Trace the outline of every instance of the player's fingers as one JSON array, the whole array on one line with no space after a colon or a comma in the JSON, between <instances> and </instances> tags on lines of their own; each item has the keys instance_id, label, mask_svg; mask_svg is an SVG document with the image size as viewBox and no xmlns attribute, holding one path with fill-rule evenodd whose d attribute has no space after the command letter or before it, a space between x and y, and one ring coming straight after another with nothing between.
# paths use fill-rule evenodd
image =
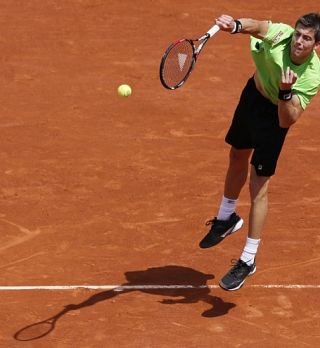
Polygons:
<instances>
[{"instance_id":1,"label":"player's fingers","mask_svg":"<svg viewBox=\"0 0 320 348\"><path fill-rule=\"evenodd\" d=\"M288 68L285 68L283 71L283 82L286 83L288 82L289 73Z\"/></svg>"},{"instance_id":2,"label":"player's fingers","mask_svg":"<svg viewBox=\"0 0 320 348\"><path fill-rule=\"evenodd\" d=\"M230 23L231 23L235 20L234 19L233 17L229 15L225 15L225 17L224 17L226 20L227 21Z\"/></svg>"},{"instance_id":3,"label":"player's fingers","mask_svg":"<svg viewBox=\"0 0 320 348\"><path fill-rule=\"evenodd\" d=\"M233 21L233 17L232 17L228 15L224 15L224 14L219 17L222 21L228 22L232 22Z\"/></svg>"},{"instance_id":4,"label":"player's fingers","mask_svg":"<svg viewBox=\"0 0 320 348\"><path fill-rule=\"evenodd\" d=\"M291 71L289 65L286 70L286 82L289 83L290 83L291 79Z\"/></svg>"},{"instance_id":5,"label":"player's fingers","mask_svg":"<svg viewBox=\"0 0 320 348\"><path fill-rule=\"evenodd\" d=\"M288 78L290 83L292 83L292 84L296 82L298 76L297 75L293 70L289 69L288 73L289 72Z\"/></svg>"},{"instance_id":6,"label":"player's fingers","mask_svg":"<svg viewBox=\"0 0 320 348\"><path fill-rule=\"evenodd\" d=\"M281 72L282 70L281 77L281 81L282 83L286 83L287 81L287 69L282 69Z\"/></svg>"},{"instance_id":7,"label":"player's fingers","mask_svg":"<svg viewBox=\"0 0 320 348\"><path fill-rule=\"evenodd\" d=\"M283 89L290 89L292 86L296 81L298 77L296 73L288 67L284 69L282 67L281 70L281 77L280 88Z\"/></svg>"},{"instance_id":8,"label":"player's fingers","mask_svg":"<svg viewBox=\"0 0 320 348\"><path fill-rule=\"evenodd\" d=\"M223 29L227 30L233 27L233 18L230 16L226 15L222 15L216 19L216 23L223 31Z\"/></svg>"}]
</instances>

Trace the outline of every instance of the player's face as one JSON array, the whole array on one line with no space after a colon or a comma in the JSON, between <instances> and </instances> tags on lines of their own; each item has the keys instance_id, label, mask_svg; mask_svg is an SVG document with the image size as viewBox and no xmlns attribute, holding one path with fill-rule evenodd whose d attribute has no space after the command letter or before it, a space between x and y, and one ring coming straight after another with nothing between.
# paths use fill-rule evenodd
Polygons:
<instances>
[{"instance_id":1,"label":"player's face","mask_svg":"<svg viewBox=\"0 0 320 348\"><path fill-rule=\"evenodd\" d=\"M308 57L312 52L315 49L320 45L320 43L315 41L315 30L311 28L307 28L300 25L298 25L295 29L292 39L291 44L291 49L290 53L291 59L295 64L302 64Z\"/></svg>"}]
</instances>

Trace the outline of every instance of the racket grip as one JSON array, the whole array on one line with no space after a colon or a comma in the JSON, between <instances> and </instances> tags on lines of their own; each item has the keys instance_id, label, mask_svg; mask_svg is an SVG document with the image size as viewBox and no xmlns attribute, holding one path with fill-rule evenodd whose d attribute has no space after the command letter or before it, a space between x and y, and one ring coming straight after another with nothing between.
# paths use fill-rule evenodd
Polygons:
<instances>
[{"instance_id":1,"label":"racket grip","mask_svg":"<svg viewBox=\"0 0 320 348\"><path fill-rule=\"evenodd\" d=\"M220 28L219 26L215 24L215 25L210 28L207 33L210 37L211 37L217 33L220 29Z\"/></svg>"}]
</instances>

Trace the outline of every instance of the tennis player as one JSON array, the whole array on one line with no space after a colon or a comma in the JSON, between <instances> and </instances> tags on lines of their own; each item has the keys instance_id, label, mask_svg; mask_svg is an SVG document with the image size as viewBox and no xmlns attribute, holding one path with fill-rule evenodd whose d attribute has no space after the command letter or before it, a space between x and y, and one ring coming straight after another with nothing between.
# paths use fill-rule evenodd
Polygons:
<instances>
[{"instance_id":1,"label":"tennis player","mask_svg":"<svg viewBox=\"0 0 320 348\"><path fill-rule=\"evenodd\" d=\"M226 141L231 147L222 200L217 216L206 224L211 226L210 230L200 243L200 248L208 248L218 244L227 236L242 228L243 219L235 213L238 198L247 178L250 164L250 180L249 187L251 202L248 229L248 236L242 253L239 259L221 280L219 285L226 290L237 290L242 286L248 276L256 272L256 264L255 260L268 208L268 188L270 179L275 173L277 162L289 128L297 121L312 99L320 89L320 60L315 50L320 48L320 13L310 13L298 18L294 28L285 24L244 18L237 20L228 15L222 15L215 21L221 30L235 34L241 33L250 35L251 45L251 52L256 68L254 75L248 81L242 92L239 103L235 111L232 123L226 136Z\"/></svg>"}]
</instances>

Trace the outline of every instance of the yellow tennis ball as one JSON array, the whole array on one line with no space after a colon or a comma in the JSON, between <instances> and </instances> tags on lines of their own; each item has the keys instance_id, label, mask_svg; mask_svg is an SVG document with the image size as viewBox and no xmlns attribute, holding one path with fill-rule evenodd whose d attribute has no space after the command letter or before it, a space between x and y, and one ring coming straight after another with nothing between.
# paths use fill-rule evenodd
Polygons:
<instances>
[{"instance_id":1,"label":"yellow tennis ball","mask_svg":"<svg viewBox=\"0 0 320 348\"><path fill-rule=\"evenodd\" d=\"M130 86L125 84L123 84L118 87L118 94L123 97L127 97L131 95L132 94L132 90Z\"/></svg>"}]
</instances>

